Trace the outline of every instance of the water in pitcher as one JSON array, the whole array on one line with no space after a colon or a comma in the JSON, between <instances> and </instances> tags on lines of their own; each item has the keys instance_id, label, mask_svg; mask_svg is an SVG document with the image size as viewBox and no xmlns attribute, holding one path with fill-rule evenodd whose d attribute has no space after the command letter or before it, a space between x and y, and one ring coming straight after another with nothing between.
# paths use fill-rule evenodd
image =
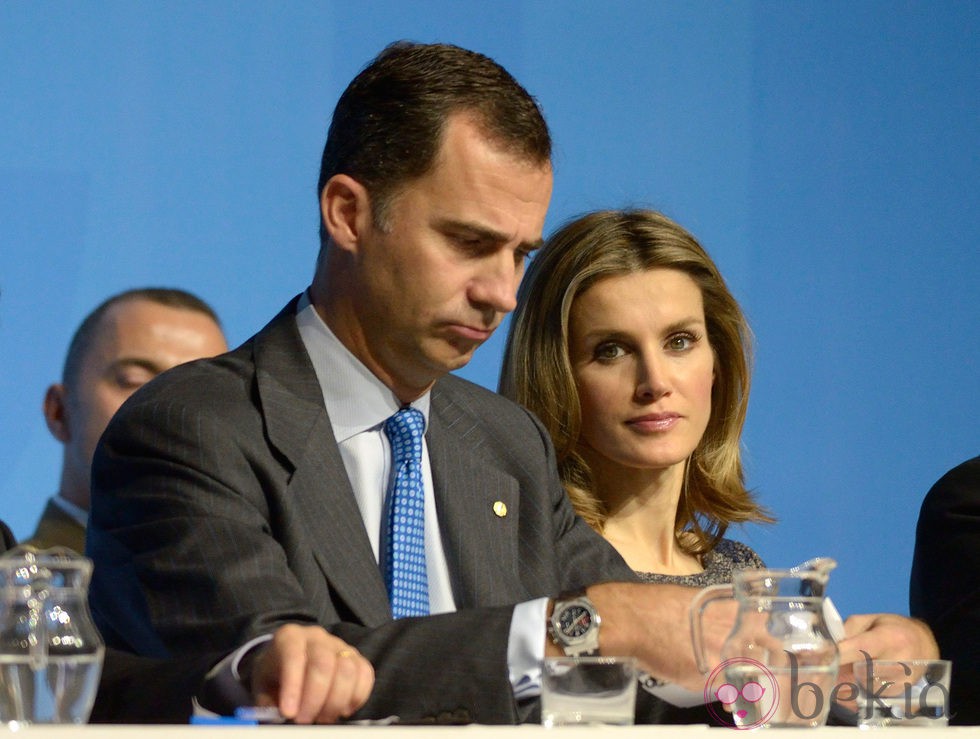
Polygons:
<instances>
[{"instance_id":1,"label":"water in pitcher","mask_svg":"<svg viewBox=\"0 0 980 739\"><path fill-rule=\"evenodd\" d=\"M815 727L825 725L830 708L831 696L837 676L837 665L764 668L753 664L735 663L725 670L727 685L718 691L717 697L731 709L733 720L739 728L772 727L777 728Z\"/></svg>"},{"instance_id":2,"label":"water in pitcher","mask_svg":"<svg viewBox=\"0 0 980 739\"><path fill-rule=\"evenodd\" d=\"M44 667L34 669L29 656L0 655L0 722L39 723L85 723L95 698L101 670L102 652L89 655L49 656Z\"/></svg>"}]
</instances>

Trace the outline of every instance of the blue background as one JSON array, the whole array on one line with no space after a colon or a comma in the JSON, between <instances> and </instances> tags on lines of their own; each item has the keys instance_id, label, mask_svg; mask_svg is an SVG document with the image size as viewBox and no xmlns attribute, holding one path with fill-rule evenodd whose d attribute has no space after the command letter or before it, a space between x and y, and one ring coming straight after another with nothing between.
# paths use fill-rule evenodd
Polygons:
<instances>
[{"instance_id":1,"label":"blue background","mask_svg":"<svg viewBox=\"0 0 980 739\"><path fill-rule=\"evenodd\" d=\"M692 230L715 256L750 317L757 339L757 367L745 444L749 482L781 523L735 531L774 565L789 565L819 553L839 558L830 591L843 611L904 611L915 521L923 494L946 469L980 452L978 194L980 182L980 4L973 2L594 2L497 0L491 3L362 0L358 2L2 3L0 12L0 511L21 538L30 534L45 498L57 488L61 449L45 428L39 407L45 386L58 378L68 340L84 314L112 292L152 283L194 290L217 307L233 345L245 340L310 280L317 246L316 180L319 158L333 104L347 82L383 46L396 38L452 42L487 53L503 63L542 102L556 141L556 186L547 229L587 209L629 205L656 206ZM495 388L503 330L462 374Z\"/></svg>"}]
</instances>

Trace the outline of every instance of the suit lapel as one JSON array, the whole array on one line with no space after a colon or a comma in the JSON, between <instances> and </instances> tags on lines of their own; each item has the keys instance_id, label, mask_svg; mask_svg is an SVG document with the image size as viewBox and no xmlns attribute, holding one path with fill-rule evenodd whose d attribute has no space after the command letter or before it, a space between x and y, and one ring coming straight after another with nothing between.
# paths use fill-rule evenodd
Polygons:
<instances>
[{"instance_id":1,"label":"suit lapel","mask_svg":"<svg viewBox=\"0 0 980 739\"><path fill-rule=\"evenodd\" d=\"M322 398L322 392L295 323L296 298L255 338L255 360L258 392L270 443L286 458L293 471L286 492L290 505L295 506L308 530L315 556L333 592L342 600L353 615L370 627L390 619L390 608L386 591L340 454Z\"/></svg>"},{"instance_id":2,"label":"suit lapel","mask_svg":"<svg viewBox=\"0 0 980 739\"><path fill-rule=\"evenodd\" d=\"M500 465L489 448L477 413L457 401L441 380L433 389L431 421L427 439L436 503L456 604L459 609L511 603L522 590L517 552L519 493L517 481L500 470Z\"/></svg>"}]
</instances>

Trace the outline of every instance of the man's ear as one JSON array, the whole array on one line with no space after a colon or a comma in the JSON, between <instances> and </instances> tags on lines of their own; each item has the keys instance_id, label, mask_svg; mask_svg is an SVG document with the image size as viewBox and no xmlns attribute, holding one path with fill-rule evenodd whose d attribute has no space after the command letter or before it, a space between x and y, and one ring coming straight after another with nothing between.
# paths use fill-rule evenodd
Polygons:
<instances>
[{"instance_id":1,"label":"man's ear","mask_svg":"<svg viewBox=\"0 0 980 739\"><path fill-rule=\"evenodd\" d=\"M371 224L370 198L365 187L352 177L344 174L337 174L329 179L321 192L320 199L321 217L324 225L333 243L343 250L356 252L360 239Z\"/></svg>"},{"instance_id":2,"label":"man's ear","mask_svg":"<svg viewBox=\"0 0 980 739\"><path fill-rule=\"evenodd\" d=\"M68 422L67 397L67 392L64 384L54 384L49 386L45 394L42 407L47 426L51 434L62 443L67 443L70 439L70 434Z\"/></svg>"}]
</instances>

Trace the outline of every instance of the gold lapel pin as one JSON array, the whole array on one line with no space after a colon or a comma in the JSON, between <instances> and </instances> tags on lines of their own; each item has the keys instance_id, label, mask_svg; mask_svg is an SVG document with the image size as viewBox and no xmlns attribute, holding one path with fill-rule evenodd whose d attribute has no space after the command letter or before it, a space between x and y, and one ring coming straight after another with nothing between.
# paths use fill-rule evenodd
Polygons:
<instances>
[{"instance_id":1,"label":"gold lapel pin","mask_svg":"<svg viewBox=\"0 0 980 739\"><path fill-rule=\"evenodd\" d=\"M507 514L507 508L506 504L502 501L496 501L493 505L493 510L495 514L499 517L504 518Z\"/></svg>"}]
</instances>

